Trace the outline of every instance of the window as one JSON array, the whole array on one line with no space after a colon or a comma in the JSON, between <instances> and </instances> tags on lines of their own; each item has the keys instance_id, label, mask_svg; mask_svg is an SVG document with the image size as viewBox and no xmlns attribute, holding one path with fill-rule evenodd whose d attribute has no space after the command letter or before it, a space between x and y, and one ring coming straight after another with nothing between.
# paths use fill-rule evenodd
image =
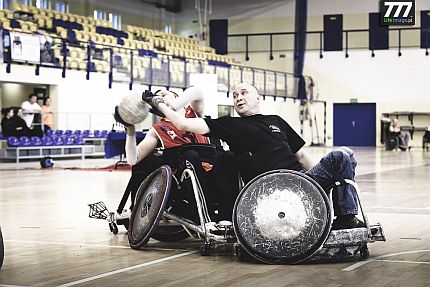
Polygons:
<instances>
[{"instance_id":1,"label":"window","mask_svg":"<svg viewBox=\"0 0 430 287\"><path fill-rule=\"evenodd\" d=\"M106 11L100 10L94 10L94 16L93 14L94 19L108 21L112 23L112 28L119 30L121 30L121 15L116 13L107 13Z\"/></svg>"},{"instance_id":2,"label":"window","mask_svg":"<svg viewBox=\"0 0 430 287\"><path fill-rule=\"evenodd\" d=\"M1 10L5 9L10 10L12 9L12 0L0 0L0 8Z\"/></svg>"},{"instance_id":3,"label":"window","mask_svg":"<svg viewBox=\"0 0 430 287\"><path fill-rule=\"evenodd\" d=\"M109 13L109 22L113 23L112 24L112 28L119 30L121 30L121 16L119 14L113 13Z\"/></svg>"},{"instance_id":4,"label":"window","mask_svg":"<svg viewBox=\"0 0 430 287\"><path fill-rule=\"evenodd\" d=\"M36 3L36 7L40 9L51 9L51 1L49 0L37 0Z\"/></svg>"},{"instance_id":5,"label":"window","mask_svg":"<svg viewBox=\"0 0 430 287\"><path fill-rule=\"evenodd\" d=\"M67 3L65 2L60 1L56 1L55 3L54 10L58 12L67 13L69 12L69 7Z\"/></svg>"},{"instance_id":6,"label":"window","mask_svg":"<svg viewBox=\"0 0 430 287\"><path fill-rule=\"evenodd\" d=\"M167 24L166 23L164 30L165 33L171 34L172 33L172 29L171 25Z\"/></svg>"},{"instance_id":7,"label":"window","mask_svg":"<svg viewBox=\"0 0 430 287\"><path fill-rule=\"evenodd\" d=\"M106 17L106 13L104 11L100 10L94 10L94 14L93 15L94 19L99 20L107 20L105 19Z\"/></svg>"},{"instance_id":8,"label":"window","mask_svg":"<svg viewBox=\"0 0 430 287\"><path fill-rule=\"evenodd\" d=\"M27 6L31 6L31 1L29 0L19 0L21 1L16 1L22 4Z\"/></svg>"}]
</instances>

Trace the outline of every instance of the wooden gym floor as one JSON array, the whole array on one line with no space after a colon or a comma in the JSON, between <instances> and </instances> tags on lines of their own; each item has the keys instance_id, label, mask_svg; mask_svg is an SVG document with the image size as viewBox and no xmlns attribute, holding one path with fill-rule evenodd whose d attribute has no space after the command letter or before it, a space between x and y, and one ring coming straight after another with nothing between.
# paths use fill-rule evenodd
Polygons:
<instances>
[{"instance_id":1,"label":"wooden gym floor","mask_svg":"<svg viewBox=\"0 0 430 287\"><path fill-rule=\"evenodd\" d=\"M382 222L388 241L369 244L370 256L368 261L351 260L342 262L277 266L239 261L227 247L216 250L211 256L203 257L198 253L199 243L193 240L166 244L151 240L148 248L137 252L129 248L125 229L121 226L118 236L111 233L106 222L88 218L88 203L103 200L110 209L115 210L128 180L129 173L124 171L114 172L63 169L66 167L106 166L112 164L112 160L57 161L53 170L41 170L36 162L28 162L17 165L13 163L0 163L0 221L5 243L5 257L3 267L0 271L0 286L324 286L430 286L430 153L415 148L408 152L387 152L381 149L355 149L358 158L357 181L362 191L362 198L371 222ZM315 158L327 152L322 148L308 149Z\"/></svg>"}]
</instances>

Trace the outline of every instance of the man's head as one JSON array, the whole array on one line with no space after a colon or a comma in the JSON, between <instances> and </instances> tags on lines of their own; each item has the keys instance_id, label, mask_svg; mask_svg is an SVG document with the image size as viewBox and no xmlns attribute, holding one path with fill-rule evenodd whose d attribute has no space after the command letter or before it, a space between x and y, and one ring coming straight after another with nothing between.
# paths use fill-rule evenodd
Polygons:
<instances>
[{"instance_id":1,"label":"man's head","mask_svg":"<svg viewBox=\"0 0 430 287\"><path fill-rule=\"evenodd\" d=\"M32 104L36 102L37 101L37 97L33 94L30 94L28 97L28 101Z\"/></svg>"},{"instance_id":2,"label":"man's head","mask_svg":"<svg viewBox=\"0 0 430 287\"><path fill-rule=\"evenodd\" d=\"M166 104L172 105L175 100L178 96L175 92L167 90L156 90L158 91L154 92L154 95L161 96L162 96Z\"/></svg>"},{"instance_id":3,"label":"man's head","mask_svg":"<svg viewBox=\"0 0 430 287\"><path fill-rule=\"evenodd\" d=\"M257 90L253 85L246 83L240 83L233 88L233 95L234 107L237 113L242 117L251 116L251 115L260 114L260 97Z\"/></svg>"},{"instance_id":4,"label":"man's head","mask_svg":"<svg viewBox=\"0 0 430 287\"><path fill-rule=\"evenodd\" d=\"M398 120L399 119L395 118L392 120L392 125L393 127L397 127L399 125Z\"/></svg>"}]
</instances>

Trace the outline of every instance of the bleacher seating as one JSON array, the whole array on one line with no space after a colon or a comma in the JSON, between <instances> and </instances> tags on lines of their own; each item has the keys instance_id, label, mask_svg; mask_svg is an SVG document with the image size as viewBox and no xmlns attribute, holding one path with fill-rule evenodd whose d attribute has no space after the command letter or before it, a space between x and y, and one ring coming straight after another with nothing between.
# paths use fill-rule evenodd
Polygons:
<instances>
[{"instance_id":1,"label":"bleacher seating","mask_svg":"<svg viewBox=\"0 0 430 287\"><path fill-rule=\"evenodd\" d=\"M68 13L64 13L32 7L29 7L19 3L14 3L13 7L14 11L4 10L0 11L0 21L3 27L7 29L11 28L16 31L29 32L33 32L37 31L44 34L65 39L72 43L76 41L91 41L95 44L108 45L113 47L115 53L121 56L125 56L127 49L137 49L145 51L161 52L172 56L193 58L203 60L212 60L221 62L232 63L233 59L229 56L221 55L217 55L214 49L200 44L196 40L145 28L127 25L125 31L116 30L111 27L111 23L107 21L99 21L92 18ZM19 19L14 19L14 12L19 11L21 16ZM74 59L76 54L70 56Z\"/></svg>"},{"instance_id":2,"label":"bleacher seating","mask_svg":"<svg viewBox=\"0 0 430 287\"><path fill-rule=\"evenodd\" d=\"M16 137L12 136L5 138L7 146L4 150L4 154L3 158L10 159L16 159L16 163L22 159L37 158L41 158L47 155L55 157L80 157L83 159L87 156L103 156L104 152L97 147L103 148L108 132L107 130L95 130L92 132L89 130L64 130L47 130L42 138L34 136L30 137ZM100 142L100 145L96 145L95 142Z\"/></svg>"}]
</instances>

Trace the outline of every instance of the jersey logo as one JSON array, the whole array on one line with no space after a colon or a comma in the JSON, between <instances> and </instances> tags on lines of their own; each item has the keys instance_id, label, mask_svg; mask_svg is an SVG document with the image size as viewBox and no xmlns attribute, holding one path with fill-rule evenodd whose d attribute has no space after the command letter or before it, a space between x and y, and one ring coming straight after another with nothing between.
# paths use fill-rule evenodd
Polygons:
<instances>
[{"instance_id":1,"label":"jersey logo","mask_svg":"<svg viewBox=\"0 0 430 287\"><path fill-rule=\"evenodd\" d=\"M171 138L171 139L175 139L177 136L175 132L176 131L171 130L168 130L167 133Z\"/></svg>"},{"instance_id":2,"label":"jersey logo","mask_svg":"<svg viewBox=\"0 0 430 287\"><path fill-rule=\"evenodd\" d=\"M275 125L269 125L270 130L271 128L272 133L281 133L281 132L280 128Z\"/></svg>"}]
</instances>

